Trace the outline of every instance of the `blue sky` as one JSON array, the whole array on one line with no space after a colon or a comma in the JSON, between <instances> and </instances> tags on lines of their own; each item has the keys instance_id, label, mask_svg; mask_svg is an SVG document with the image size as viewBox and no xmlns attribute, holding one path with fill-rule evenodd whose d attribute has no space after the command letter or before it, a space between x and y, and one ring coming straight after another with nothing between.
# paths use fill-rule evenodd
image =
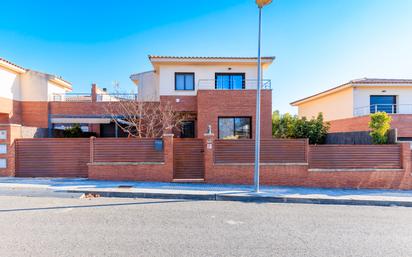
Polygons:
<instances>
[{"instance_id":1,"label":"blue sky","mask_svg":"<svg viewBox=\"0 0 412 257\"><path fill-rule=\"evenodd\" d=\"M152 69L146 55L249 56L256 56L257 11L253 0L159 0L155 1L73 0L54 0L22 1L5 1L1 3L0 28L0 56L25 67L59 75L72 82L76 92L88 92L92 82L97 82L99 86L111 88L115 80L126 90L133 87L129 74ZM274 3L264 9L263 24L263 54L278 57L265 76L273 81L273 108L286 112L296 112L289 102L329 88L356 78L368 77L389 78L412 78L412 1L406 0L274 0Z\"/></svg>"}]
</instances>

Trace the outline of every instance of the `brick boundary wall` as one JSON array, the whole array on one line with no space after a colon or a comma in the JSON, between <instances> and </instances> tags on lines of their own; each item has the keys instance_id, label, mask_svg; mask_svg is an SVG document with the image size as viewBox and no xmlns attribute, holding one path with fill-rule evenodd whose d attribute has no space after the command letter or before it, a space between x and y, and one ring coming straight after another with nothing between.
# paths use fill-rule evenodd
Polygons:
<instances>
[{"instance_id":1,"label":"brick boundary wall","mask_svg":"<svg viewBox=\"0 0 412 257\"><path fill-rule=\"evenodd\" d=\"M104 180L128 180L145 181L168 182L173 181L173 134L163 134L164 150L164 161L160 162L96 162L93 158L94 154L91 155L91 159L88 165L88 175L89 179ZM93 153L93 144L91 144L91 152Z\"/></svg>"},{"instance_id":2,"label":"brick boundary wall","mask_svg":"<svg viewBox=\"0 0 412 257\"><path fill-rule=\"evenodd\" d=\"M262 185L291 186L319 187L330 188L365 188L388 189L412 189L411 162L411 151L408 143L400 143L401 167L394 169L380 169L368 168L346 169L309 169L309 163L267 164L263 163L260 167L260 181ZM205 134L205 182L209 183L226 184L253 184L254 167L253 164L218 164L214 163L213 151L214 145L211 150L207 145L214 142L215 136L211 135Z\"/></svg>"},{"instance_id":3,"label":"brick boundary wall","mask_svg":"<svg viewBox=\"0 0 412 257\"><path fill-rule=\"evenodd\" d=\"M292 186L323 187L330 188L369 188L392 189L412 189L411 162L411 151L408 143L399 144L400 163L399 167L377 169L370 166L358 167L354 169L337 168L333 169L311 169L308 162L311 147L305 147L306 157L297 163L262 163L260 181L262 185ZM90 158L87 169L89 179L108 180L125 180L148 181L169 182L173 181L173 134L165 134L163 137L164 147L163 151L164 157L163 161L152 162L148 161L144 162L97 162L94 158L93 138L90 139ZM254 167L252 163L215 163L214 157L215 143L215 136L211 134L205 134L203 139L204 149L205 183L230 184L253 184Z\"/></svg>"}]
</instances>

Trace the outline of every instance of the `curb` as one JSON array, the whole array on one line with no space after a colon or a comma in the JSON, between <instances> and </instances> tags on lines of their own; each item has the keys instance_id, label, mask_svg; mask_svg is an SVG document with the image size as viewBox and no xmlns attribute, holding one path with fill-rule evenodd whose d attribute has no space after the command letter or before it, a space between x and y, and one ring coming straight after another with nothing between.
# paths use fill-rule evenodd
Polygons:
<instances>
[{"instance_id":1,"label":"curb","mask_svg":"<svg viewBox=\"0 0 412 257\"><path fill-rule=\"evenodd\" d=\"M67 190L64 192L73 193L81 193L85 194L89 193L93 194L97 194L103 197L134 198L144 198L167 199L201 200L214 201L233 201L244 202L267 203L284 203L307 204L341 205L373 206L390 207L395 206L412 207L412 201L369 200L349 199L307 198L286 197L278 196L254 196L238 195L216 194L215 193L209 194L192 194L156 193L132 192L113 192L93 190Z\"/></svg>"}]
</instances>

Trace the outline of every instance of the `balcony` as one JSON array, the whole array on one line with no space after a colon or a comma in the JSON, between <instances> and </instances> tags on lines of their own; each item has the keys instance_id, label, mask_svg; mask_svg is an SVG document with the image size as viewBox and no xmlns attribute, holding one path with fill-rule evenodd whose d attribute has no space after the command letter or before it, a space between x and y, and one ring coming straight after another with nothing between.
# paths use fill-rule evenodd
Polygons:
<instances>
[{"instance_id":1,"label":"balcony","mask_svg":"<svg viewBox=\"0 0 412 257\"><path fill-rule=\"evenodd\" d=\"M214 90L212 89L221 90L239 90L256 89L257 87L257 80L255 79L251 79L239 80L235 79L231 80L227 80L205 79L200 79L198 80L197 89L200 90ZM267 79L263 79L261 82L261 89L271 89L271 80Z\"/></svg>"},{"instance_id":2,"label":"balcony","mask_svg":"<svg viewBox=\"0 0 412 257\"><path fill-rule=\"evenodd\" d=\"M364 116L372 114L378 112L385 112L389 114L412 114L412 104L377 104L373 105L365 106L362 107L354 108L354 116Z\"/></svg>"}]
</instances>

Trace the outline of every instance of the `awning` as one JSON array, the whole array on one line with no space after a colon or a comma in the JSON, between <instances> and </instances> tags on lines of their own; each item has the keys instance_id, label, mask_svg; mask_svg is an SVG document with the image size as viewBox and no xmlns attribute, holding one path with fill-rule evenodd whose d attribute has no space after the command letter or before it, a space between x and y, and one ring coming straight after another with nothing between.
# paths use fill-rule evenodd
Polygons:
<instances>
[{"instance_id":1,"label":"awning","mask_svg":"<svg viewBox=\"0 0 412 257\"><path fill-rule=\"evenodd\" d=\"M108 124L112 121L111 120L110 118L51 118L51 123L56 124L70 124L74 123L81 124Z\"/></svg>"}]
</instances>

